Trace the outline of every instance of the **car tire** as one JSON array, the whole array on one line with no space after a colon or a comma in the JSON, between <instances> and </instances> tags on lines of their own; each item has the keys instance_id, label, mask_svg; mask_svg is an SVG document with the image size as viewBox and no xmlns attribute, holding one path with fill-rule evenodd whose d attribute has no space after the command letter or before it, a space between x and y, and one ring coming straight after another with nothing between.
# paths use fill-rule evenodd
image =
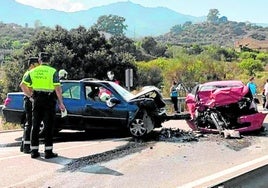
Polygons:
<instances>
[{"instance_id":1,"label":"car tire","mask_svg":"<svg viewBox=\"0 0 268 188\"><path fill-rule=\"evenodd\" d=\"M147 136L153 130L155 126L150 116L145 109L140 109L140 110L136 116L130 124L129 127L129 131L131 135L132 136L138 138L143 138Z\"/></svg>"},{"instance_id":2,"label":"car tire","mask_svg":"<svg viewBox=\"0 0 268 188\"><path fill-rule=\"evenodd\" d=\"M147 130L145 126L143 118L142 117L140 118L135 118L131 123L129 127L129 131L131 135L131 136L136 137L143 137L147 134Z\"/></svg>"}]
</instances>

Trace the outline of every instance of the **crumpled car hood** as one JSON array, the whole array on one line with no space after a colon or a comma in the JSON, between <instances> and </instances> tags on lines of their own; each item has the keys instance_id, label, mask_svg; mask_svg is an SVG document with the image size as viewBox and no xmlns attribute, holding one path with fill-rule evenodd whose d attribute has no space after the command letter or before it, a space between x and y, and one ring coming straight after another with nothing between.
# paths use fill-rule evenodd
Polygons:
<instances>
[{"instance_id":1,"label":"crumpled car hood","mask_svg":"<svg viewBox=\"0 0 268 188\"><path fill-rule=\"evenodd\" d=\"M143 91L141 91L135 95L133 96L135 97L130 98L130 101L140 98L145 95L152 92L156 92L157 94L161 95L160 93L160 89L154 86L146 86L141 90Z\"/></svg>"}]
</instances>

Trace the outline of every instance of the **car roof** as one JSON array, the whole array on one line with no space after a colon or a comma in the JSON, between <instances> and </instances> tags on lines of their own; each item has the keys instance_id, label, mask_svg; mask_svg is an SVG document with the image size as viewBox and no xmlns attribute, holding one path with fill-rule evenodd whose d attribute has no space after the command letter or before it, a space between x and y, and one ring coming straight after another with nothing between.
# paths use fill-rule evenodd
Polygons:
<instances>
[{"instance_id":1,"label":"car roof","mask_svg":"<svg viewBox=\"0 0 268 188\"><path fill-rule=\"evenodd\" d=\"M224 80L222 81L217 81L207 82L203 84L200 85L205 86L211 86L215 85L222 86L239 86L244 85L242 81L238 80Z\"/></svg>"},{"instance_id":2,"label":"car roof","mask_svg":"<svg viewBox=\"0 0 268 188\"><path fill-rule=\"evenodd\" d=\"M61 80L61 82L68 82L66 83L70 82L73 83L78 82L76 83L80 82L84 82L97 83L108 83L112 81L100 80L93 78L83 78L85 79L75 80Z\"/></svg>"}]
</instances>

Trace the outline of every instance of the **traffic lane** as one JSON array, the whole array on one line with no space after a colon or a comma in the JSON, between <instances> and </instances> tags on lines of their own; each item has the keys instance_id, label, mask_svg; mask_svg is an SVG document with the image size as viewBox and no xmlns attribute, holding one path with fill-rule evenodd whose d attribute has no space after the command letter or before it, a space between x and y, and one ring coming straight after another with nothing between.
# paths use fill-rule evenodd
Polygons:
<instances>
[{"instance_id":1,"label":"traffic lane","mask_svg":"<svg viewBox=\"0 0 268 188\"><path fill-rule=\"evenodd\" d=\"M131 138L125 136L120 133L110 132L110 135L107 131L103 131L103 134L99 133L95 135L96 132L89 134L82 131L75 131L65 130L53 138L54 142L54 149L57 149L59 146L59 150L63 150L73 148L75 149L77 145L79 149L81 145L85 144L85 146L90 145L96 145L97 143L108 142L106 141L111 141L115 142L115 140L119 141L124 140L128 140ZM22 132L21 130L17 130L13 131L7 131L1 132L0 150L3 152L0 152L0 157L4 158L5 157L13 157L18 155L19 153L19 156L25 156L20 151ZM43 152L44 144L44 140L42 137L40 140L40 152ZM64 147L64 149L61 148Z\"/></svg>"},{"instance_id":2,"label":"traffic lane","mask_svg":"<svg viewBox=\"0 0 268 188\"><path fill-rule=\"evenodd\" d=\"M21 141L21 138L23 133L22 129L18 129L16 130L0 131L0 147L10 146L15 145L17 145L14 143L17 143Z\"/></svg>"},{"instance_id":3,"label":"traffic lane","mask_svg":"<svg viewBox=\"0 0 268 188\"><path fill-rule=\"evenodd\" d=\"M48 176L55 173L59 169L64 168L64 166L77 158L81 158L87 156L94 155L98 153L103 153L108 150L114 149L120 146L124 145L128 143L128 138L117 139L97 140L92 141L72 142L68 142L56 143L54 146L54 151L59 153L59 157L51 159L44 159L43 154L44 150L42 145L40 145L41 158L35 159L31 159L30 155L19 152L18 147L10 147L0 148L1 152L0 163L0 167L2 171L0 175L0 179L4 181L0 181L0 187L4 187L8 186L13 187L22 187L26 186L33 187L38 187L43 184Z\"/></svg>"},{"instance_id":4,"label":"traffic lane","mask_svg":"<svg viewBox=\"0 0 268 188\"><path fill-rule=\"evenodd\" d=\"M125 187L155 187L176 187L186 185L194 181L196 187L202 183L213 183L211 180L206 178L214 174L216 174L260 157L267 153L267 148L261 148L261 150L254 152L250 151L258 146L260 150L260 146L253 144L251 148L246 148L239 151L233 150L220 143L206 140L198 142L177 143L167 142L158 142L138 152L123 157L119 157L115 160L106 161L92 164L82 165L76 164L76 170L69 170L69 168L65 168L60 169L60 173L56 173L41 186L45 187ZM204 182L204 179L211 181L209 182ZM253 142L258 144L258 139ZM62 183L62 179L68 179ZM222 178L220 175L216 178ZM199 181L195 182L197 180L203 180Z\"/></svg>"},{"instance_id":5,"label":"traffic lane","mask_svg":"<svg viewBox=\"0 0 268 188\"><path fill-rule=\"evenodd\" d=\"M157 142L151 147L146 148L139 153L132 154L118 160L114 160L103 163L98 163L94 165L90 165L82 166L70 175L60 174L44 186L52 185L56 187L60 185L60 179L64 178L68 178L69 182L64 182L64 186L71 186L73 181L78 185L85 185L89 187L93 187L97 185L105 187L137 187L136 181L140 187L174 187L186 185L190 182L197 180L195 183L196 187L200 187L201 183L215 184L214 179L206 178L221 172L259 158L268 153L266 135L260 136L255 135L251 136L246 136L245 139L232 139L227 141L217 135L212 136L206 136L198 142L185 143ZM224 181L224 178L232 178L237 172L233 174L223 174L226 176L217 176L217 182ZM176 125L181 127L185 126L183 121L173 121ZM81 171L85 174L80 176ZM173 128L177 127L173 124ZM243 146L237 146L241 144Z\"/></svg>"},{"instance_id":6,"label":"traffic lane","mask_svg":"<svg viewBox=\"0 0 268 188\"><path fill-rule=\"evenodd\" d=\"M227 181L214 186L211 188L226 187L241 187L246 188L259 187L267 187L268 183L268 165L266 165L241 175L237 177L231 179Z\"/></svg>"},{"instance_id":7,"label":"traffic lane","mask_svg":"<svg viewBox=\"0 0 268 188\"><path fill-rule=\"evenodd\" d=\"M205 178L241 164L246 163L264 155L267 151L267 141L261 139L266 137L251 136L252 143L243 147L238 150L234 147L230 147L230 145L242 142L243 146L243 140L233 139L228 142L223 141L227 139L222 139L217 135L212 135L214 136L201 138L199 142L191 142L183 143L169 142L165 141L153 142L138 152L123 156L118 155L115 151L111 152L116 156L112 160L104 161L99 161L96 163L88 163L93 155L84 155L67 164L63 165L58 169L52 175L44 177L46 180L45 184L41 180L34 182L30 182L22 185L33 186L38 184L39 187L100 187L137 187L137 181L140 187L174 187L186 185L193 181L197 187L206 180L209 180L212 184L211 179ZM180 126L184 122L175 122ZM102 154L106 156L107 152ZM245 143L248 143L247 138ZM68 155L66 152L65 157Z\"/></svg>"}]
</instances>

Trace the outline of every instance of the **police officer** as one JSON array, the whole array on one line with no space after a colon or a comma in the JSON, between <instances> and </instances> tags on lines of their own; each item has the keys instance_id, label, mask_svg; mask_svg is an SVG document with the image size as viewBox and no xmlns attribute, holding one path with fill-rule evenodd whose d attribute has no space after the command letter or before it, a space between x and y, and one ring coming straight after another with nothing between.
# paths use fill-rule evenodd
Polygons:
<instances>
[{"instance_id":1,"label":"police officer","mask_svg":"<svg viewBox=\"0 0 268 188\"><path fill-rule=\"evenodd\" d=\"M44 157L47 159L59 156L53 152L53 129L55 121L55 110L56 100L55 93L58 100L59 109L64 112L65 108L62 98L62 92L57 72L54 68L49 65L50 61L49 54L42 52L39 55L39 59L40 65L31 70L22 83L22 88L25 93L33 98L33 118L31 136L31 158L37 158L40 156L39 149L39 134L40 124L42 120L44 124L44 134L45 150Z\"/></svg>"},{"instance_id":2,"label":"police officer","mask_svg":"<svg viewBox=\"0 0 268 188\"><path fill-rule=\"evenodd\" d=\"M20 151L25 153L29 153L31 152L30 147L30 136L32 125L32 102L28 96L26 94L24 97L24 104L25 118L23 122L23 133L21 145ZM38 65L39 65L37 57L30 57L27 63L28 69L24 74L22 80L28 75L29 71Z\"/></svg>"}]
</instances>

